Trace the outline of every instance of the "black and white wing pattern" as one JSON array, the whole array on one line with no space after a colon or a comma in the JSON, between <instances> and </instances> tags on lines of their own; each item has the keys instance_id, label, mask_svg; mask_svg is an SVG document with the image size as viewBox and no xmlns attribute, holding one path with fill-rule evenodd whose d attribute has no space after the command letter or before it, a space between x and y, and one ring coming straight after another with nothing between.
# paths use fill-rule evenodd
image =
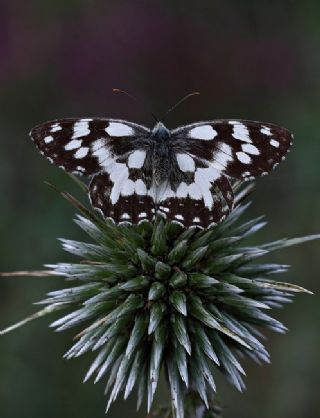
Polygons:
<instances>
[{"instance_id":1,"label":"black and white wing pattern","mask_svg":"<svg viewBox=\"0 0 320 418\"><path fill-rule=\"evenodd\" d=\"M128 156L137 149L150 134L149 129L137 124L125 121L113 119L95 118L69 118L47 122L36 127L31 130L30 135L42 155L49 159L50 162L71 173L90 175L103 171L112 163L122 156Z\"/></svg>"},{"instance_id":2,"label":"black and white wing pattern","mask_svg":"<svg viewBox=\"0 0 320 418\"><path fill-rule=\"evenodd\" d=\"M234 197L230 182L231 178L247 180L267 174L284 158L292 143L292 134L285 129L272 124L238 120L218 120L191 124L170 131L160 122L151 130L137 124L117 119L91 118L82 119L73 118L51 121L35 127L30 134L41 154L48 158L52 163L72 173L92 176L89 188L89 196L93 207L100 210L105 217L110 218L117 223L138 223L145 220L152 221L156 213L161 213L170 221L178 222L187 227L194 226L205 227L219 222L232 210Z\"/></svg>"},{"instance_id":3,"label":"black and white wing pattern","mask_svg":"<svg viewBox=\"0 0 320 418\"><path fill-rule=\"evenodd\" d=\"M152 199L147 194L142 167L146 154L147 141L150 135L150 130L140 125L125 121L113 119L95 118L70 118L47 122L32 129L30 135L42 155L48 158L50 162L68 171L76 174L93 175L89 188L89 195L92 205L101 211L105 217L113 219L117 223L125 222L136 223L145 219L152 219L154 212L154 205Z\"/></svg>"},{"instance_id":4,"label":"black and white wing pattern","mask_svg":"<svg viewBox=\"0 0 320 418\"><path fill-rule=\"evenodd\" d=\"M176 153L177 163L181 171L190 174L190 181L181 183L174 193L168 184L159 198L159 211L166 215L167 219L179 222L185 225L205 227L220 222L232 210L234 197L229 179L251 180L256 177L266 175L284 159L292 143L293 135L287 130L272 124L240 120L214 120L216 121L201 122L180 127L171 131L171 144Z\"/></svg>"},{"instance_id":5,"label":"black and white wing pattern","mask_svg":"<svg viewBox=\"0 0 320 418\"><path fill-rule=\"evenodd\" d=\"M184 152L192 156L197 160L207 161L213 167L223 174L229 177L239 179L250 180L256 177L268 174L274 168L284 159L287 152L292 144L293 136L289 131L284 128L269 123L265 123L242 120L213 120L215 121L202 122L189 125L183 126L172 131L172 140L176 143L175 147L184 147Z\"/></svg>"},{"instance_id":6,"label":"black and white wing pattern","mask_svg":"<svg viewBox=\"0 0 320 418\"><path fill-rule=\"evenodd\" d=\"M182 181L174 191L169 182L165 183L159 188L156 200L158 202L157 211L166 217L167 220L182 224L187 227L195 226L203 228L216 224L223 220L232 209L233 205L233 191L231 186L229 180L213 167L207 166L198 163L191 157L186 154L178 153L177 158L181 171L188 170L189 176L189 181ZM191 162L193 160L192 166L188 166Z\"/></svg>"}]
</instances>

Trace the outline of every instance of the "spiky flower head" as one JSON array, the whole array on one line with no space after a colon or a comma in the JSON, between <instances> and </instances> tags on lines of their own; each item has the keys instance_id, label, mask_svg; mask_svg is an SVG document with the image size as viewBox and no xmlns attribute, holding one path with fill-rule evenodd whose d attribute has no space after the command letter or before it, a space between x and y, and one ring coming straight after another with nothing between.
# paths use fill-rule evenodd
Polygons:
<instances>
[{"instance_id":1,"label":"spiky flower head","mask_svg":"<svg viewBox=\"0 0 320 418\"><path fill-rule=\"evenodd\" d=\"M108 397L107 409L120 393L127 398L136 385L138 389L138 408L145 396L150 411L161 370L164 369L170 389L174 417L183 418L187 409L210 407L210 411L201 416L220 417L220 409L212 402L215 389L215 375L219 369L240 392L244 387L244 371L238 360L240 354L259 362L269 362L269 355L261 341L261 330L268 329L282 333L286 331L286 327L270 315L270 310L291 301L294 292L308 292L302 287L272 280L273 275L287 271L288 265L258 263L257 259L270 251L320 237L314 236L291 240L285 239L254 247L246 245L245 240L266 224L260 217L239 225L238 220L248 206L241 203L252 187L241 189L234 186L236 208L223 222L206 230L187 229L159 218L152 224L146 222L136 226L120 226L98 218L67 193L62 194L82 212L74 221L92 238L90 243L61 239L63 249L80 258L78 262L49 265L50 274L63 275L71 286L49 293L46 299L40 302L46 307L32 318L59 310L68 310L67 314L52 323L51 327L60 332L73 327L78 329L75 343L65 355L68 360L92 351L96 356L84 380L93 377L95 381L105 380Z\"/></svg>"}]
</instances>

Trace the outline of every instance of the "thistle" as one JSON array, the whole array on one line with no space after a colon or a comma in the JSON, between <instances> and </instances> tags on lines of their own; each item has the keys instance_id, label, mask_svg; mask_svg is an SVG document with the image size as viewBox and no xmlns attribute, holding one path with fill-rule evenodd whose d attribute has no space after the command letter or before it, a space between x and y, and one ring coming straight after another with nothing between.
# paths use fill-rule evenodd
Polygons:
<instances>
[{"instance_id":1,"label":"thistle","mask_svg":"<svg viewBox=\"0 0 320 418\"><path fill-rule=\"evenodd\" d=\"M68 311L50 325L57 331L77 328L76 342L64 356L68 359L78 357L88 352L94 352L96 356L84 379L104 380L106 384L105 392L108 396L107 410L120 393L126 399L136 386L138 390L138 409L145 396L150 411L159 380L160 370L164 370L171 393L171 407L153 411L152 417L175 417L220 418L221 411L215 400L215 375L219 369L240 392L244 387L244 371L238 358L246 356L258 363L269 362L269 355L261 341L263 328L284 333L287 327L269 315L269 311L291 301L296 292L310 292L299 286L270 279L273 275L288 271L288 265L257 263L258 258L272 251L311 240L320 238L316 235L294 239L285 239L253 247L246 245L245 240L267 224L260 217L241 224L237 221L249 205L241 203L252 189L252 184L243 189L238 184L233 186L235 197L235 209L223 222L208 229L184 228L178 224L165 222L160 216L154 223L145 222L135 226L121 226L99 218L67 193L60 193L81 211L74 222L90 236L90 243L61 239L62 248L80 259L72 263L60 263L46 266L51 269L38 274L64 276L70 286L50 292L39 304L46 305L43 309L20 323L4 330L2 334L38 317L57 311Z\"/></svg>"}]
</instances>

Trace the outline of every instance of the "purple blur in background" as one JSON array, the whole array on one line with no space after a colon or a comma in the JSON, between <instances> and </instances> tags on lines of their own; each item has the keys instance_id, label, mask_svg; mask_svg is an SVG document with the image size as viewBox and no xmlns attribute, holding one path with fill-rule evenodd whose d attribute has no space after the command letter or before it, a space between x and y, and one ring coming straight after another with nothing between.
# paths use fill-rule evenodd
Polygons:
<instances>
[{"instance_id":1,"label":"purple blur in background","mask_svg":"<svg viewBox=\"0 0 320 418\"><path fill-rule=\"evenodd\" d=\"M31 0L27 2L2 0L0 4L0 124L1 130L0 175L0 270L39 269L42 264L71 259L67 254L63 254L55 237L76 239L84 237L71 220L75 212L42 182L47 180L68 191L78 193L76 187L61 170L53 167L38 154L28 138L28 132L34 125L54 118L76 116L100 116L122 118L151 126L151 111L160 116L182 96L193 91L200 91L201 95L185 103L167 118L168 127L213 118L241 118L273 122L286 127L295 133L294 148L285 162L269 176L258 180L250 216L265 214L271 225L259 236L264 240L320 232L319 116L320 68L319 47L320 25L320 3L251 1L133 1ZM91 360L87 358L67 363L60 358L69 346L72 333L54 334L46 328L51 319L43 319L0 339L0 416L4 418L71 418L104 417L103 387L80 383ZM246 366L248 391L242 396L218 377L218 391L224 405L226 418L248 418L314 418L320 411L319 390L320 305L318 296L299 296L294 305L277 315L291 329L287 337L270 335L268 346L274 364L260 368L250 362ZM32 302L39 300L45 292L62 286L61 279L1 279L1 328L33 312ZM319 288L319 243L311 243L274 255L272 261L294 264L287 279L317 292ZM135 416L135 398L125 402L116 402L108 417L146 417L145 409ZM112 93L114 87L125 89L140 99L141 105L123 96ZM164 383L159 392L159 398L167 396Z\"/></svg>"}]
</instances>

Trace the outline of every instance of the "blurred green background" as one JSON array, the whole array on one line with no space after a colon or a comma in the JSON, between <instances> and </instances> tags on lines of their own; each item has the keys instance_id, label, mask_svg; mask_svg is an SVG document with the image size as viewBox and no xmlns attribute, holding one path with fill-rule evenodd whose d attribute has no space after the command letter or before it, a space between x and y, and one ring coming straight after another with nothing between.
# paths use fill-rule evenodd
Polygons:
<instances>
[{"instance_id":1,"label":"blurred green background","mask_svg":"<svg viewBox=\"0 0 320 418\"><path fill-rule=\"evenodd\" d=\"M295 133L295 146L287 159L273 174L258 181L253 204L247 216L266 214L270 226L259 234L262 240L320 232L320 143L319 139L320 101L320 3L316 1L189 1L118 0L114 1L50 0L0 1L0 200L0 271L39 269L43 263L71 260L59 247L56 237L84 238L72 221L74 210L42 182L47 179L67 191L76 192L76 187L62 171L52 166L38 154L28 137L28 131L36 124L55 118L73 116L104 116L127 119L148 125L152 124L150 111L161 114L181 96L195 90L202 92L175 111L166 121L169 127L201 120L217 118L242 118L273 122L286 127ZM292 269L282 280L299 284L316 292L315 296L299 295L294 304L274 314L291 329L287 336L268 335L267 345L272 355L272 366L259 367L245 360L248 390L242 396L219 377L219 394L226 408L225 418L314 418L320 415L319 379L320 365L319 242L313 242L272 255L272 261L292 264ZM51 318L44 318L0 339L0 418L76 418L104 417L105 401L102 387L80 383L92 358L66 362L61 357L70 344L73 333L55 334L46 328ZM1 328L35 311L31 303L42 298L45 292L62 287L62 279L18 278L0 278ZM145 417L146 411L135 414L135 400L133 396L128 402L116 402L108 417ZM126 89L147 104L143 107L123 96L111 93L114 86ZM167 396L163 388L158 398Z\"/></svg>"}]
</instances>

